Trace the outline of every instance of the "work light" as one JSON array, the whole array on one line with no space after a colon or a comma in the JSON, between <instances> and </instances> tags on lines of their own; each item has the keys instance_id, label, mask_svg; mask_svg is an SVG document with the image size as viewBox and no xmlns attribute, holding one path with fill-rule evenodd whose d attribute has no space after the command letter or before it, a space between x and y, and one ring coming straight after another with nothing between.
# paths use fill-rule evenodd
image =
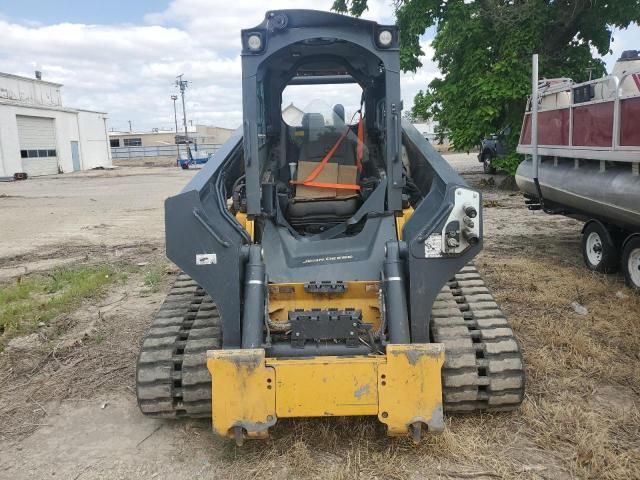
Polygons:
<instances>
[{"instance_id":1,"label":"work light","mask_svg":"<svg viewBox=\"0 0 640 480\"><path fill-rule=\"evenodd\" d=\"M388 47L391 45L393 38L392 32L388 30L381 30L378 35L378 41L380 46L383 47Z\"/></svg>"},{"instance_id":2,"label":"work light","mask_svg":"<svg viewBox=\"0 0 640 480\"><path fill-rule=\"evenodd\" d=\"M261 35L257 33L253 33L248 36L247 43L249 50L254 51L260 51L262 48L262 39Z\"/></svg>"}]
</instances>

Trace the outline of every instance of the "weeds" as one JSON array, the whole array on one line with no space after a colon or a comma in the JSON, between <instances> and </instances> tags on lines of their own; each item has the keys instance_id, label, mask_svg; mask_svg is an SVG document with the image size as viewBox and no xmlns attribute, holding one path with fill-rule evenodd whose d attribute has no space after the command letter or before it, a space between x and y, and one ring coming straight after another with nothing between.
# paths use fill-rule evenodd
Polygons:
<instances>
[{"instance_id":1,"label":"weeds","mask_svg":"<svg viewBox=\"0 0 640 480\"><path fill-rule=\"evenodd\" d=\"M165 274L166 266L166 262L162 262L153 263L145 267L144 274L144 283L148 290L148 292L156 292L158 291Z\"/></svg>"},{"instance_id":2,"label":"weeds","mask_svg":"<svg viewBox=\"0 0 640 480\"><path fill-rule=\"evenodd\" d=\"M497 200L484 200L483 205L484 208L498 208L503 207L503 204L501 203Z\"/></svg>"},{"instance_id":3,"label":"weeds","mask_svg":"<svg viewBox=\"0 0 640 480\"><path fill-rule=\"evenodd\" d=\"M0 350L2 350L7 340L17 335L28 334L37 328L39 324L47 322L58 315L72 311L84 300L101 293L104 287L114 282L124 280L126 275L118 271L111 265L81 265L77 266L57 268L45 274L35 274L18 278L17 283L0 285Z\"/></svg>"}]
</instances>

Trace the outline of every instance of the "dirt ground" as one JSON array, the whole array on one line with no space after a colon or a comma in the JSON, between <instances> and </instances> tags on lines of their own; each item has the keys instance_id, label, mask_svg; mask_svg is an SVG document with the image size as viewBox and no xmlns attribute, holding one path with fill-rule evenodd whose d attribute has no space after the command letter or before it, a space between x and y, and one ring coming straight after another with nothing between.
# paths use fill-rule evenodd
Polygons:
<instances>
[{"instance_id":1,"label":"dirt ground","mask_svg":"<svg viewBox=\"0 0 640 480\"><path fill-rule=\"evenodd\" d=\"M164 199L179 192L194 174L194 170L183 170L176 168L157 168L131 167L112 170L100 170L34 178L23 182L0 183L0 223L2 227L0 258L18 257L16 264L32 264L34 259L54 258L49 250L64 246L72 251L89 247L113 248L120 245L127 246L143 243L162 245L164 232L163 219ZM0 276L8 275L6 261L0 266Z\"/></svg>"},{"instance_id":2,"label":"dirt ground","mask_svg":"<svg viewBox=\"0 0 640 480\"><path fill-rule=\"evenodd\" d=\"M520 194L493 186L472 155L446 156L470 183L484 191L485 249L477 262L522 343L527 369L527 394L521 410L515 413L447 418L445 431L416 446L405 440L387 439L377 421L365 418L280 421L267 442L250 442L241 449L212 435L207 421L163 421L144 418L137 409L134 391L135 359L139 342L175 273L169 268L157 291L148 291L140 274L132 274L126 284L114 285L100 301L88 302L59 321L64 328L52 344L37 335L0 355L0 479L128 479L255 478L410 479L581 478L604 479L640 478L640 299L625 288L620 277L592 274L582 268L579 250L580 222L526 210ZM171 168L122 168L114 171L75 174L0 185L0 281L15 281L16 276L65 263L101 261L121 265L162 261L164 198L177 192L194 173ZM578 315L570 305L575 301L587 308L587 315Z\"/></svg>"}]
</instances>

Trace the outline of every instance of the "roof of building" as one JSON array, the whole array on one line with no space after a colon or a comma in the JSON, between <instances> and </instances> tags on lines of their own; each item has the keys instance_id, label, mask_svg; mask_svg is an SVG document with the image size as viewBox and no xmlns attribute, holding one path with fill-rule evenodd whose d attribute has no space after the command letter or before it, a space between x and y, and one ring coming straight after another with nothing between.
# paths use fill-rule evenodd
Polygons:
<instances>
[{"instance_id":1,"label":"roof of building","mask_svg":"<svg viewBox=\"0 0 640 480\"><path fill-rule=\"evenodd\" d=\"M122 131L114 130L107 132L111 136L136 135L136 136L145 135L175 134L176 134L175 129L159 129L156 131ZM234 129L230 129L225 127L220 127L208 125L198 124L196 125L189 125L186 131L190 134L197 134L197 127L201 127L214 128L221 130L234 131ZM184 128L180 125L178 130L177 135L184 135Z\"/></svg>"},{"instance_id":2,"label":"roof of building","mask_svg":"<svg viewBox=\"0 0 640 480\"><path fill-rule=\"evenodd\" d=\"M237 128L232 128L216 126L206 125L200 124L195 125L209 128L214 128L220 130L235 131L236 129Z\"/></svg>"},{"instance_id":3,"label":"roof of building","mask_svg":"<svg viewBox=\"0 0 640 480\"><path fill-rule=\"evenodd\" d=\"M0 98L0 105L10 105L16 107L44 110L49 110L60 111L70 113L80 113L78 112L94 113L104 115L108 115L108 113L99 111L60 106L51 105L47 105L31 104L18 101Z\"/></svg>"},{"instance_id":4,"label":"roof of building","mask_svg":"<svg viewBox=\"0 0 640 480\"><path fill-rule=\"evenodd\" d=\"M36 78L28 77L0 72L0 76L19 80L24 81L28 81L34 83L38 83L45 84L57 87L62 87L64 84L56 83L44 80L40 80Z\"/></svg>"},{"instance_id":5,"label":"roof of building","mask_svg":"<svg viewBox=\"0 0 640 480\"><path fill-rule=\"evenodd\" d=\"M293 104L293 102L291 102L288 106L283 109L283 111L290 110L296 110L301 113L303 113L305 112L298 107Z\"/></svg>"},{"instance_id":6,"label":"roof of building","mask_svg":"<svg viewBox=\"0 0 640 480\"><path fill-rule=\"evenodd\" d=\"M175 130L170 130L146 131L123 131L113 130L108 132L108 135L113 136L134 135L138 136L145 135L149 135L176 134ZM188 127L188 133L196 133L195 127L193 129ZM178 131L177 135L184 134L184 129Z\"/></svg>"},{"instance_id":7,"label":"roof of building","mask_svg":"<svg viewBox=\"0 0 640 480\"><path fill-rule=\"evenodd\" d=\"M78 108L68 107L61 105L42 105L35 103L27 103L17 100L6 98L0 98L0 104L18 106L25 108L33 108L38 109L62 111L70 113L76 113L80 112L93 113L107 115L106 112L94 110ZM34 78L1 72L0 73L0 77L18 80L38 84L43 84L59 88L64 86L63 84L51 82Z\"/></svg>"}]
</instances>

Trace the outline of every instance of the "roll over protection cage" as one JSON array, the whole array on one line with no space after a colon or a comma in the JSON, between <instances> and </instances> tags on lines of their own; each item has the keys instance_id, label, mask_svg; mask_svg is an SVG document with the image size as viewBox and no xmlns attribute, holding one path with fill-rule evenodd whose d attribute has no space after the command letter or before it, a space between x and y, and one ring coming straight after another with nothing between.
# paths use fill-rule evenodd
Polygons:
<instances>
[{"instance_id":1,"label":"roll over protection cage","mask_svg":"<svg viewBox=\"0 0 640 480\"><path fill-rule=\"evenodd\" d=\"M387 211L402 211L402 165L400 145L402 140L407 150L411 176L424 197L402 228L402 241L406 246L401 253L405 265L411 343L429 342L429 326L431 309L435 298L447 281L482 249L482 203L479 192L471 190L457 173L408 121L400 121L399 55L395 27L380 26L375 23L323 12L293 10L268 13L266 21L256 28L243 31L243 46L249 32L262 31L265 52L278 51L302 40L330 36L361 45L383 61L385 69L385 124L390 141L386 142ZM243 51L244 123L179 194L167 199L165 205L166 244L167 256L198 283L216 302L222 320L223 348L237 348L242 345L241 316L243 302L244 266L249 257L250 237L228 210L226 202L235 179L243 175L241 158L244 153L249 214L256 216L261 214L259 151L261 137L258 123L257 80L258 69L265 56ZM426 242L432 234L443 232L456 205L456 195L460 189L477 195L478 209L477 218L479 241L458 253L432 257L426 254ZM383 28L393 30L394 43L386 50L376 46L374 33ZM270 16L279 13L287 14L287 28L272 35L268 33ZM355 215L361 219L367 214L365 205ZM376 109L365 105L369 114ZM208 261L199 263L199 257Z\"/></svg>"},{"instance_id":2,"label":"roll over protection cage","mask_svg":"<svg viewBox=\"0 0 640 480\"><path fill-rule=\"evenodd\" d=\"M298 44L306 45L322 41L343 42L365 51L379 62L384 78L384 129L386 136L384 158L388 180L387 189L387 210L392 211L402 211L402 164L400 160L401 138L401 115L399 46L397 26L381 26L375 22L357 19L332 13L306 10L282 10L267 12L264 21L254 28L242 30L243 49L242 53L243 137L247 194L247 212L249 216L261 216L260 149L267 136L280 128L280 102L282 89L295 77L295 68L286 72L280 71L284 76L275 75L272 63L283 50ZM377 41L378 32L388 30L392 35L392 43L387 47L380 46ZM252 35L260 37L262 44L259 50L249 49L249 39ZM371 79L349 72L362 87ZM367 104L366 112L374 112L378 106ZM265 82L264 76L268 69L270 79ZM340 56L333 56L333 61L340 61ZM319 56L314 54L312 59L317 60ZM297 77L293 83L302 82ZM283 83L276 82L274 76Z\"/></svg>"}]
</instances>

